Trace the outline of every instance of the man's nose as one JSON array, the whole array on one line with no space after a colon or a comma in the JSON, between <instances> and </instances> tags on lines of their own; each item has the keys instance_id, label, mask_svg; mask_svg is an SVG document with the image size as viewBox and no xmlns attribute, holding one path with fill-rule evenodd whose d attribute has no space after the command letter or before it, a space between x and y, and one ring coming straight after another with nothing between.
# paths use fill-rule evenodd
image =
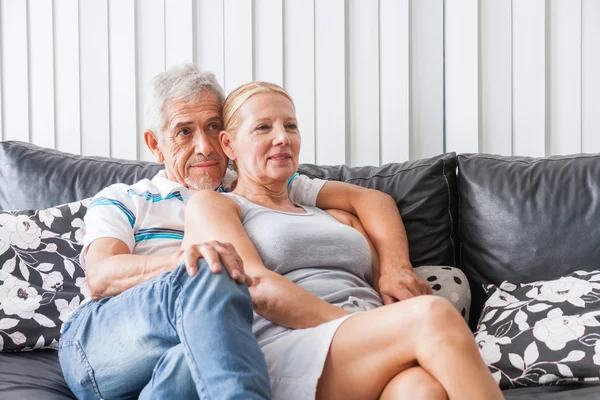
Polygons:
<instances>
[{"instance_id":1,"label":"man's nose","mask_svg":"<svg viewBox=\"0 0 600 400\"><path fill-rule=\"evenodd\" d=\"M208 136L202 132L200 132L195 136L194 143L194 149L196 154L201 154L205 156L208 156L214 152L214 145Z\"/></svg>"}]
</instances>

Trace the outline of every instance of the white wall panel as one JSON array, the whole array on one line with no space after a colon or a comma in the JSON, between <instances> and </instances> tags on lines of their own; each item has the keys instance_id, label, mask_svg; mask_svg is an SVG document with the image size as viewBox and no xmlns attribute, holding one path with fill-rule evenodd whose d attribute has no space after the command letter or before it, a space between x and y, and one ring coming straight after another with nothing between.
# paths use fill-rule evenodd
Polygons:
<instances>
[{"instance_id":1,"label":"white wall panel","mask_svg":"<svg viewBox=\"0 0 600 400\"><path fill-rule=\"evenodd\" d=\"M77 154L81 153L81 135L79 69L79 9L77 0L63 0L54 2L54 38L55 102L56 135L56 149Z\"/></svg>"},{"instance_id":2,"label":"white wall panel","mask_svg":"<svg viewBox=\"0 0 600 400\"><path fill-rule=\"evenodd\" d=\"M110 126L108 40L108 15L107 0L98 0L80 2L80 59L81 111L81 128L82 134L81 149L82 155L110 156Z\"/></svg>"},{"instance_id":3,"label":"white wall panel","mask_svg":"<svg viewBox=\"0 0 600 400\"><path fill-rule=\"evenodd\" d=\"M527 1L513 1L513 96L513 154L538 157L546 154L546 25L546 0L529 0Z\"/></svg>"},{"instance_id":4,"label":"white wall panel","mask_svg":"<svg viewBox=\"0 0 600 400\"><path fill-rule=\"evenodd\" d=\"M284 77L284 85L294 100L299 127L302 135L302 144L300 156L300 163L313 163L315 159L315 65L314 28L314 13L313 0L285 0L284 7L284 44L285 48L284 57L285 70Z\"/></svg>"},{"instance_id":5,"label":"white wall panel","mask_svg":"<svg viewBox=\"0 0 600 400\"><path fill-rule=\"evenodd\" d=\"M254 79L260 81L265 81L275 83L281 86L283 85L283 0L254 0Z\"/></svg>"},{"instance_id":6,"label":"white wall panel","mask_svg":"<svg viewBox=\"0 0 600 400\"><path fill-rule=\"evenodd\" d=\"M165 25L164 0L144 0L137 2L137 58L138 80L138 100L139 104L138 123L138 130L140 135L143 135L144 130L148 128L145 122L144 113L146 91L153 77L157 74L165 70ZM138 143L138 155L141 160L154 160L154 156L150 152L141 137Z\"/></svg>"},{"instance_id":7,"label":"white wall panel","mask_svg":"<svg viewBox=\"0 0 600 400\"><path fill-rule=\"evenodd\" d=\"M319 89L315 91L315 141L316 163L333 165L346 163L348 144L346 133L346 74L345 59L346 55L345 24L345 0L332 0L325 2L319 1L315 2L315 87Z\"/></svg>"},{"instance_id":8,"label":"white wall panel","mask_svg":"<svg viewBox=\"0 0 600 400\"><path fill-rule=\"evenodd\" d=\"M253 57L252 0L224 0L224 58L225 80L224 84L226 94L242 84L253 80Z\"/></svg>"},{"instance_id":9,"label":"white wall panel","mask_svg":"<svg viewBox=\"0 0 600 400\"><path fill-rule=\"evenodd\" d=\"M165 41L166 63L166 68L185 62L193 62L194 53L193 36L193 8L192 0L167 0L165 3Z\"/></svg>"},{"instance_id":10,"label":"white wall panel","mask_svg":"<svg viewBox=\"0 0 600 400\"><path fill-rule=\"evenodd\" d=\"M550 105L549 154L566 154L577 153L581 151L581 0L550 0L550 21L551 25L550 34L550 90L549 97Z\"/></svg>"},{"instance_id":11,"label":"white wall panel","mask_svg":"<svg viewBox=\"0 0 600 400\"><path fill-rule=\"evenodd\" d=\"M349 6L348 63L350 84L348 96L349 100L350 158L347 162L351 165L379 165L379 151L380 147L379 126L379 25L379 15L378 2L367 2L360 0L349 0Z\"/></svg>"},{"instance_id":12,"label":"white wall panel","mask_svg":"<svg viewBox=\"0 0 600 400\"><path fill-rule=\"evenodd\" d=\"M412 20L411 29L411 106L410 155L412 159L430 157L442 153L444 140L443 134L444 126L443 118L444 112L444 99L443 28L443 0L418 0L411 3L411 16Z\"/></svg>"},{"instance_id":13,"label":"white wall panel","mask_svg":"<svg viewBox=\"0 0 600 400\"><path fill-rule=\"evenodd\" d=\"M221 85L224 85L224 64L223 31L223 0L196 0L196 58L196 63L201 70L213 72Z\"/></svg>"},{"instance_id":14,"label":"white wall panel","mask_svg":"<svg viewBox=\"0 0 600 400\"><path fill-rule=\"evenodd\" d=\"M137 142L142 140L142 133L137 128L136 60L135 47L135 0L109 0L109 33L110 53L109 57L110 95L110 125L111 139L110 143L111 155L118 158L131 159L137 159Z\"/></svg>"},{"instance_id":15,"label":"white wall panel","mask_svg":"<svg viewBox=\"0 0 600 400\"><path fill-rule=\"evenodd\" d=\"M479 12L479 0L446 0L445 27L445 93L446 115L446 150L461 153L473 153L479 151Z\"/></svg>"},{"instance_id":16,"label":"white wall panel","mask_svg":"<svg viewBox=\"0 0 600 400\"><path fill-rule=\"evenodd\" d=\"M27 23L29 38L29 62L31 129L31 142L37 145L50 148L55 148L54 88L54 59L53 36L53 15L52 0L29 0L29 10Z\"/></svg>"},{"instance_id":17,"label":"white wall panel","mask_svg":"<svg viewBox=\"0 0 600 400\"><path fill-rule=\"evenodd\" d=\"M408 160L410 147L409 137L410 133L410 0L381 0L379 13L380 27L379 47L380 51L379 81L380 96L381 164Z\"/></svg>"},{"instance_id":18,"label":"white wall panel","mask_svg":"<svg viewBox=\"0 0 600 400\"><path fill-rule=\"evenodd\" d=\"M4 96L3 107L4 140L19 140L28 142L30 138L29 118L28 73L28 62L27 13L27 2L19 0L1 0L0 6L2 19L0 23L3 59L2 78Z\"/></svg>"},{"instance_id":19,"label":"white wall panel","mask_svg":"<svg viewBox=\"0 0 600 400\"><path fill-rule=\"evenodd\" d=\"M582 152L600 152L600 125L598 122L598 116L600 109L600 1L594 0L582 0L582 7L582 111Z\"/></svg>"},{"instance_id":20,"label":"white wall panel","mask_svg":"<svg viewBox=\"0 0 600 400\"><path fill-rule=\"evenodd\" d=\"M480 4L481 10L480 32L481 66L480 74L481 80L480 95L480 152L498 154L508 156L512 154L512 17L512 0L482 0Z\"/></svg>"}]
</instances>

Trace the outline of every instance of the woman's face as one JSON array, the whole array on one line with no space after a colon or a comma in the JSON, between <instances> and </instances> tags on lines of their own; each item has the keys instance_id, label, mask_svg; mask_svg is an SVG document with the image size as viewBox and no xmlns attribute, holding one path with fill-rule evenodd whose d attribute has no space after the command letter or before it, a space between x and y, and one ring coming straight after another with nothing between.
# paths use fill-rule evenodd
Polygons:
<instances>
[{"instance_id":1,"label":"woman's face","mask_svg":"<svg viewBox=\"0 0 600 400\"><path fill-rule=\"evenodd\" d=\"M253 95L238 109L239 127L233 135L221 134L221 142L230 159L235 160L240 178L245 176L259 183L269 184L274 181L281 181L285 182L297 171L301 140L293 104L282 94L271 92Z\"/></svg>"}]
</instances>

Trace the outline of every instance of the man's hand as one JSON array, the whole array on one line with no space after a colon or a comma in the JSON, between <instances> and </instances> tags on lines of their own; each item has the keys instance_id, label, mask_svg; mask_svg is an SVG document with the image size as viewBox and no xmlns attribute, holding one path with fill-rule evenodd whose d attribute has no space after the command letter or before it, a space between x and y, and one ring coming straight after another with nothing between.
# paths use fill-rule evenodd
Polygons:
<instances>
[{"instance_id":1,"label":"man's hand","mask_svg":"<svg viewBox=\"0 0 600 400\"><path fill-rule=\"evenodd\" d=\"M175 254L177 265L185 264L187 272L190 276L194 276L198 269L197 260L204 257L212 273L221 273L221 263L224 265L232 279L239 283L247 283L249 287L252 283L251 278L244 273L243 262L232 245L228 243L223 243L216 241L212 241L199 244L195 244L181 250Z\"/></svg>"},{"instance_id":2,"label":"man's hand","mask_svg":"<svg viewBox=\"0 0 600 400\"><path fill-rule=\"evenodd\" d=\"M432 290L430 286L413 272L412 268L400 267L381 268L381 275L379 279L379 286L380 294L385 305L420 295L432 294Z\"/></svg>"}]
</instances>

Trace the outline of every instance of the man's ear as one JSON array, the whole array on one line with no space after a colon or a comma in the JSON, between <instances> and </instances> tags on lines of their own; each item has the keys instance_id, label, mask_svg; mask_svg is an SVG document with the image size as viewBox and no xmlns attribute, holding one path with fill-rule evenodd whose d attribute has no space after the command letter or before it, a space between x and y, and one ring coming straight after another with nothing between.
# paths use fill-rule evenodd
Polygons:
<instances>
[{"instance_id":1,"label":"man's ear","mask_svg":"<svg viewBox=\"0 0 600 400\"><path fill-rule=\"evenodd\" d=\"M164 156L162 151L160 147L159 140L156 136L154 132L150 130L144 130L144 140L147 146L152 153L156 158L159 163L164 163Z\"/></svg>"},{"instance_id":2,"label":"man's ear","mask_svg":"<svg viewBox=\"0 0 600 400\"><path fill-rule=\"evenodd\" d=\"M231 134L227 131L224 130L220 132L219 136L219 140L222 148L225 154L230 160L234 161L236 160L235 153L232 146L232 139Z\"/></svg>"}]
</instances>

